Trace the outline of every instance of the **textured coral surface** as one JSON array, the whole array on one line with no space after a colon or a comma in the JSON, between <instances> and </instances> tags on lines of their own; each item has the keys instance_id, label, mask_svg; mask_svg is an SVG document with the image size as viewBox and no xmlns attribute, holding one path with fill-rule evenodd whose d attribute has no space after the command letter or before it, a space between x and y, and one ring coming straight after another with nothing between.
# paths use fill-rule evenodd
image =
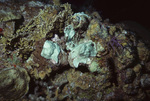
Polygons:
<instances>
[{"instance_id":1,"label":"textured coral surface","mask_svg":"<svg viewBox=\"0 0 150 101\"><path fill-rule=\"evenodd\" d=\"M150 43L140 38L135 31L130 30L122 24L113 24L109 22L109 20L102 19L98 12L92 9L88 9L78 12L73 11L70 3L61 4L58 0L52 0L47 4L34 0L29 0L25 2L15 3L8 1L11 3L0 2L0 27L0 101L10 101L14 100L21 101L143 101L150 98Z\"/></svg>"}]
</instances>

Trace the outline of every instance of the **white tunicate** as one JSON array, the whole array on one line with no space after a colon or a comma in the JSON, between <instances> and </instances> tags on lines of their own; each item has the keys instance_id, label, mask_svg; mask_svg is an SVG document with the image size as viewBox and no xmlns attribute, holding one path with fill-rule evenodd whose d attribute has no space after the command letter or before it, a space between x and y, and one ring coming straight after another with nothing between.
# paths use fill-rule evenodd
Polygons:
<instances>
[{"instance_id":1,"label":"white tunicate","mask_svg":"<svg viewBox=\"0 0 150 101\"><path fill-rule=\"evenodd\" d=\"M59 37L56 33L54 36L54 38L50 39L55 42L60 41Z\"/></svg>"},{"instance_id":2,"label":"white tunicate","mask_svg":"<svg viewBox=\"0 0 150 101\"><path fill-rule=\"evenodd\" d=\"M85 64L91 60L88 58L78 57L73 60L73 64L75 68L78 68L79 63L81 63Z\"/></svg>"},{"instance_id":3,"label":"white tunicate","mask_svg":"<svg viewBox=\"0 0 150 101\"><path fill-rule=\"evenodd\" d=\"M81 46L79 53L81 56L88 57L94 55L92 54L96 54L94 52L96 51L93 51L94 47L94 44L92 43L86 43L86 44Z\"/></svg>"},{"instance_id":4,"label":"white tunicate","mask_svg":"<svg viewBox=\"0 0 150 101\"><path fill-rule=\"evenodd\" d=\"M46 41L44 44L43 49L41 55L43 53L44 56L43 57L45 56L46 59L51 59L51 56L54 52L55 47L56 49L55 45L56 44L54 44L50 41Z\"/></svg>"},{"instance_id":5,"label":"white tunicate","mask_svg":"<svg viewBox=\"0 0 150 101\"><path fill-rule=\"evenodd\" d=\"M69 53L69 58L74 61L73 62L74 67L76 67L77 68L79 64L80 63L84 63L85 64L90 61L90 57L92 57L96 56L97 53L95 43L90 40L89 41L84 43L80 44L71 50L70 55Z\"/></svg>"},{"instance_id":6,"label":"white tunicate","mask_svg":"<svg viewBox=\"0 0 150 101\"><path fill-rule=\"evenodd\" d=\"M67 38L66 47L67 45L66 49L68 50L72 50L74 48L75 44L73 40L74 38L73 37L75 36L75 32L73 26L71 25L67 25L69 26L65 27L64 31L65 35L66 40Z\"/></svg>"},{"instance_id":7,"label":"white tunicate","mask_svg":"<svg viewBox=\"0 0 150 101\"><path fill-rule=\"evenodd\" d=\"M88 26L88 21L90 20L90 16L89 16L83 12L78 12L80 13L75 13L72 17L73 20L72 21L73 26L75 29L80 28L82 28L86 26L87 24Z\"/></svg>"},{"instance_id":8,"label":"white tunicate","mask_svg":"<svg viewBox=\"0 0 150 101\"><path fill-rule=\"evenodd\" d=\"M77 45L72 41L68 42L66 44L66 49L69 50L71 50Z\"/></svg>"},{"instance_id":9,"label":"white tunicate","mask_svg":"<svg viewBox=\"0 0 150 101\"><path fill-rule=\"evenodd\" d=\"M41 56L47 59L51 59L57 63L58 63L58 56L60 52L60 48L57 43L53 43L52 41L46 40L43 46L42 53L41 51Z\"/></svg>"},{"instance_id":10,"label":"white tunicate","mask_svg":"<svg viewBox=\"0 0 150 101\"><path fill-rule=\"evenodd\" d=\"M66 48L67 50L71 50L75 47L76 47L79 40L77 39L79 39L79 35L78 34L75 30L75 29L80 28L82 28L86 26L87 27L88 27L88 23L90 19L90 16L89 16L83 12L79 12L81 13L75 13L72 17L72 23L69 25L65 27L64 32L66 40L67 38L66 42L67 40L66 44Z\"/></svg>"},{"instance_id":11,"label":"white tunicate","mask_svg":"<svg viewBox=\"0 0 150 101\"><path fill-rule=\"evenodd\" d=\"M75 33L75 32L72 25L68 25L67 28L66 26L64 30L65 36L67 39L67 41L69 41L74 37Z\"/></svg>"}]
</instances>

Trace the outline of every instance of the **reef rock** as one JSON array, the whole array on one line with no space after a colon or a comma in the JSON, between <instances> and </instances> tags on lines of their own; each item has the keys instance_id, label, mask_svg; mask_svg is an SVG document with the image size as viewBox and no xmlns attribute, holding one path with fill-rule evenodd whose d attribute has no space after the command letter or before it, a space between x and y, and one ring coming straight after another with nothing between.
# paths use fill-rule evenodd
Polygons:
<instances>
[{"instance_id":1,"label":"reef rock","mask_svg":"<svg viewBox=\"0 0 150 101\"><path fill-rule=\"evenodd\" d=\"M22 97L28 92L29 88L29 84L30 78L27 72L24 68L18 67L20 68L5 68L1 70L0 71L0 82L1 80L0 85L0 98L3 97L1 98L12 100L20 99Z\"/></svg>"}]
</instances>

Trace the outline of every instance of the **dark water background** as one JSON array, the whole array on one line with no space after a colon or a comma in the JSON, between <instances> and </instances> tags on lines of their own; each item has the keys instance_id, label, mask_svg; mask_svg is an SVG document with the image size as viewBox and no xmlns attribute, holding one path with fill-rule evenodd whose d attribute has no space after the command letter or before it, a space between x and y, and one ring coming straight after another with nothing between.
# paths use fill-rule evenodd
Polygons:
<instances>
[{"instance_id":1,"label":"dark water background","mask_svg":"<svg viewBox=\"0 0 150 101\"><path fill-rule=\"evenodd\" d=\"M86 10L92 8L97 11L99 12L103 19L105 19L109 18L111 23L118 23L123 22L133 30L137 32L140 36L147 40L150 40L150 5L149 0L60 0L62 4L67 2L71 4L74 11L77 12ZM23 2L32 1L30 0L0 0L2 2L13 2L17 4L19 2ZM46 3L44 4L50 3L54 0L33 0L36 1L40 1Z\"/></svg>"},{"instance_id":2,"label":"dark water background","mask_svg":"<svg viewBox=\"0 0 150 101\"><path fill-rule=\"evenodd\" d=\"M99 12L104 19L109 18L111 23L118 23L122 22L126 24L131 30L136 31L138 35L144 38L142 39L150 40L150 5L149 0L60 0L63 2L68 2L78 7L79 10L82 10L83 6L83 5L87 7L93 6L93 8Z\"/></svg>"}]
</instances>

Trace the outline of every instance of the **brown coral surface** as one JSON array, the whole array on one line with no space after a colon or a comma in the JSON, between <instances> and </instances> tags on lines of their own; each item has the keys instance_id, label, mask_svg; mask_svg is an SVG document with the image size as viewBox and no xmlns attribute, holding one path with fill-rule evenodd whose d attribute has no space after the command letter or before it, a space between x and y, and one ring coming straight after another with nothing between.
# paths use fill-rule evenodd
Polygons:
<instances>
[{"instance_id":1,"label":"brown coral surface","mask_svg":"<svg viewBox=\"0 0 150 101\"><path fill-rule=\"evenodd\" d=\"M8 5L4 3L0 4L0 8L4 8L0 12L0 64L0 100L4 100L35 101L119 101L142 101L146 99L150 99L150 44L144 40L143 40L134 32L125 28L123 24L113 24L108 21L102 19L98 12L91 10L87 10L84 12L73 12L70 3L61 4L58 0L52 0L49 5L42 2L29 0L27 2L15 4L13 3Z\"/></svg>"}]
</instances>

